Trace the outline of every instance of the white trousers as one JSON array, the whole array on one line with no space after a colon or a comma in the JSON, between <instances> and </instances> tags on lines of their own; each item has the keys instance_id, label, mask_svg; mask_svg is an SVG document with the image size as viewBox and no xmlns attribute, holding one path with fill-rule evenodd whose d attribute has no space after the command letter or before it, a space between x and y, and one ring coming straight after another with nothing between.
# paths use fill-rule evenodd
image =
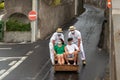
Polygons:
<instances>
[{"instance_id":1,"label":"white trousers","mask_svg":"<svg viewBox=\"0 0 120 80\"><path fill-rule=\"evenodd\" d=\"M52 43L53 42L49 42L49 45L50 57L52 63L54 66L54 52L53 54L54 47Z\"/></svg>"},{"instance_id":2,"label":"white trousers","mask_svg":"<svg viewBox=\"0 0 120 80\"><path fill-rule=\"evenodd\" d=\"M80 54L77 55L82 59L80 60L86 60L85 54L83 46L83 42L81 40L80 49ZM78 45L78 42L75 42L76 45Z\"/></svg>"},{"instance_id":3,"label":"white trousers","mask_svg":"<svg viewBox=\"0 0 120 80\"><path fill-rule=\"evenodd\" d=\"M81 60L86 60L85 54L82 41L81 40L80 49L81 51L80 52Z\"/></svg>"}]
</instances>

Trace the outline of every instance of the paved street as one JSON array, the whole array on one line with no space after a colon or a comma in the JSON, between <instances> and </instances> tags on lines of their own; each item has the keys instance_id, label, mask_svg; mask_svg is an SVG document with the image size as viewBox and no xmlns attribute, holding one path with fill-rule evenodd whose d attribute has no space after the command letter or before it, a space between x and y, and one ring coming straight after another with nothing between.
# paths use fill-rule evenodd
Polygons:
<instances>
[{"instance_id":1,"label":"paved street","mask_svg":"<svg viewBox=\"0 0 120 80\"><path fill-rule=\"evenodd\" d=\"M25 44L1 44L0 47L0 80L96 80L100 78L100 80L104 77L106 67L108 64L108 54L104 51L99 51L97 47L97 45L99 41L100 34L102 27L102 23L104 19L103 12L103 10L99 9L89 5L85 5L86 11L76 19L79 20L74 24L77 28L77 29L81 31L83 39L84 47L86 53L87 61L87 65L84 67L80 66L80 70L79 73L66 72L62 72L54 73L50 62L49 55L48 44L49 40L40 40L32 44L31 43ZM64 29L64 33L66 37L68 32L69 31L65 30Z\"/></svg>"},{"instance_id":2,"label":"paved street","mask_svg":"<svg viewBox=\"0 0 120 80\"><path fill-rule=\"evenodd\" d=\"M99 51L97 45L99 41L100 34L102 26L102 23L104 19L104 18L103 14L104 16L103 10L101 10L92 6L86 5L85 4L86 10L86 12L81 15L77 18L79 20L73 25L76 26L79 31L80 29L83 38L83 42L86 54L87 59L87 63L86 67L84 67L80 66L81 70L80 69L79 74L75 73L56 73L54 76L52 69L51 72L46 80L102 80L104 76L106 67L108 64L108 55L107 53L103 51ZM65 35L67 36L68 31L65 31Z\"/></svg>"},{"instance_id":3,"label":"paved street","mask_svg":"<svg viewBox=\"0 0 120 80\"><path fill-rule=\"evenodd\" d=\"M43 78L46 73L47 72L48 72L50 65L50 63L48 51L48 41L38 41L38 42L31 44L20 44L14 45L16 44L10 45L12 44L8 45L0 45L0 66L1 64L0 69L1 69L0 72L0 80L34 80L39 76L41 78ZM47 67L46 71L44 71L45 73L41 75L41 73L43 73L44 68L45 68Z\"/></svg>"}]
</instances>

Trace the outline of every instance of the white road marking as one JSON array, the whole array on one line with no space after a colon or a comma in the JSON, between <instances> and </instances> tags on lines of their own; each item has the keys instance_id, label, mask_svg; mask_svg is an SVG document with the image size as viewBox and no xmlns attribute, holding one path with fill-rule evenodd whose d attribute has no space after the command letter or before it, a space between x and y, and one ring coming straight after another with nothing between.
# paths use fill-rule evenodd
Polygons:
<instances>
[{"instance_id":1,"label":"white road marking","mask_svg":"<svg viewBox=\"0 0 120 80\"><path fill-rule=\"evenodd\" d=\"M0 57L0 61L3 61L15 59L21 59L23 57Z\"/></svg>"},{"instance_id":2,"label":"white road marking","mask_svg":"<svg viewBox=\"0 0 120 80\"><path fill-rule=\"evenodd\" d=\"M0 50L11 50L13 48L0 48Z\"/></svg>"},{"instance_id":3,"label":"white road marking","mask_svg":"<svg viewBox=\"0 0 120 80\"><path fill-rule=\"evenodd\" d=\"M36 45L35 48L38 48L39 46L40 45Z\"/></svg>"},{"instance_id":4,"label":"white road marking","mask_svg":"<svg viewBox=\"0 0 120 80\"><path fill-rule=\"evenodd\" d=\"M4 73L0 76L0 80L1 80L6 77L9 73L19 66L27 57L28 56L25 56L23 57L14 65L10 68Z\"/></svg>"},{"instance_id":5,"label":"white road marking","mask_svg":"<svg viewBox=\"0 0 120 80\"><path fill-rule=\"evenodd\" d=\"M32 51L28 51L30 52L26 53L27 56L32 54L34 52Z\"/></svg>"},{"instance_id":6,"label":"white road marking","mask_svg":"<svg viewBox=\"0 0 120 80\"><path fill-rule=\"evenodd\" d=\"M7 70L4 69L0 70L0 75L4 73L4 72Z\"/></svg>"},{"instance_id":7,"label":"white road marking","mask_svg":"<svg viewBox=\"0 0 120 80\"><path fill-rule=\"evenodd\" d=\"M13 61L7 65L12 66L18 61Z\"/></svg>"}]
</instances>

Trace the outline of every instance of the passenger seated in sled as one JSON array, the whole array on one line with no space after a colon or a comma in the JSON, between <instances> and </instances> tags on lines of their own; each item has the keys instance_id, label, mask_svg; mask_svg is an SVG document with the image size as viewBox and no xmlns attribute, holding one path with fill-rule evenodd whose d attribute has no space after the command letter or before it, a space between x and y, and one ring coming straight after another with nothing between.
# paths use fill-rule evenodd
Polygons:
<instances>
[{"instance_id":1,"label":"passenger seated in sled","mask_svg":"<svg viewBox=\"0 0 120 80\"><path fill-rule=\"evenodd\" d=\"M73 43L71 42L73 42L73 38L68 38L68 43L65 48L65 59L68 65L70 65L69 58L72 58L74 62L73 65L76 65L77 64L78 54L79 50L80 51L77 45Z\"/></svg>"},{"instance_id":2,"label":"passenger seated in sled","mask_svg":"<svg viewBox=\"0 0 120 80\"><path fill-rule=\"evenodd\" d=\"M63 40L61 38L60 41L58 41L57 45L54 46L54 52L55 56L57 59L57 61L59 65L63 65L65 62L64 58L65 50L65 46L67 45L65 45Z\"/></svg>"}]
</instances>

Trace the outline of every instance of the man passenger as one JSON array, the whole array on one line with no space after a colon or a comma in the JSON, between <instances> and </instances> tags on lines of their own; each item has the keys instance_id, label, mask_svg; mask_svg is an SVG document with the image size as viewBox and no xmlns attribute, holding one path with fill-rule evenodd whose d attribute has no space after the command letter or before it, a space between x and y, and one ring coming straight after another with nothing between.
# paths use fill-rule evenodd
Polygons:
<instances>
[{"instance_id":1,"label":"man passenger","mask_svg":"<svg viewBox=\"0 0 120 80\"><path fill-rule=\"evenodd\" d=\"M77 60L78 56L78 52L80 51L77 45L75 44L73 44L73 38L68 38L68 43L65 48L65 59L68 65L70 65L68 58L74 58L74 62L73 65L76 65Z\"/></svg>"}]
</instances>

